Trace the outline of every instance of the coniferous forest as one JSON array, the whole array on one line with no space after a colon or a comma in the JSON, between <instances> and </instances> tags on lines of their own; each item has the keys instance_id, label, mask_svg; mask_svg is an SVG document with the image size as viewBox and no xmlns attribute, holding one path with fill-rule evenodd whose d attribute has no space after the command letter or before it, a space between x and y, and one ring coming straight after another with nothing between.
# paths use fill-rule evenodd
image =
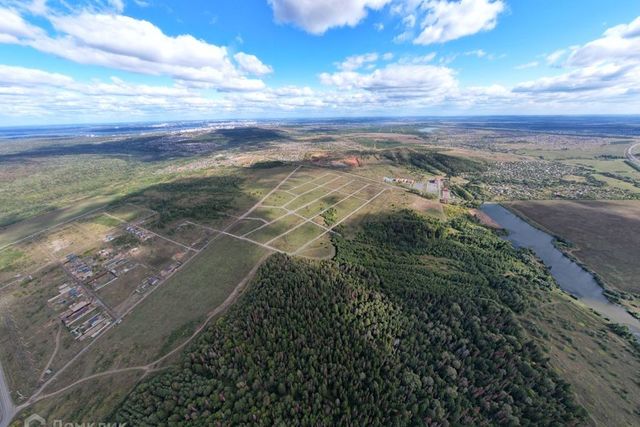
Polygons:
<instances>
[{"instance_id":1,"label":"coniferous forest","mask_svg":"<svg viewBox=\"0 0 640 427\"><path fill-rule=\"evenodd\" d=\"M550 369L541 348L526 337L514 314L528 309L531 289L553 286L553 282L526 252L517 251L499 237L462 215L444 222L423 217L409 210L369 219L354 237L333 236L338 255L332 260L319 262L275 254L262 266L244 297L225 315L210 326L184 356L179 367L166 371L138 385L115 412L116 420L134 425L386 425L576 425L582 421L585 411L574 402L569 386Z\"/></svg>"}]
</instances>

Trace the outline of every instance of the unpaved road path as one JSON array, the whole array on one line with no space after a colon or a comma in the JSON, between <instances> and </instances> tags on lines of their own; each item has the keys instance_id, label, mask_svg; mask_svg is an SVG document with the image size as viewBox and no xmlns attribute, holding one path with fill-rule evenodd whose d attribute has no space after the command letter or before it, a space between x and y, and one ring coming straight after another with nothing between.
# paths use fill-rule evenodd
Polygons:
<instances>
[{"instance_id":1,"label":"unpaved road path","mask_svg":"<svg viewBox=\"0 0 640 427\"><path fill-rule=\"evenodd\" d=\"M625 157L631 162L640 167L640 159L633 154L634 150L635 150L640 147L640 142L629 147L625 150Z\"/></svg>"}]
</instances>

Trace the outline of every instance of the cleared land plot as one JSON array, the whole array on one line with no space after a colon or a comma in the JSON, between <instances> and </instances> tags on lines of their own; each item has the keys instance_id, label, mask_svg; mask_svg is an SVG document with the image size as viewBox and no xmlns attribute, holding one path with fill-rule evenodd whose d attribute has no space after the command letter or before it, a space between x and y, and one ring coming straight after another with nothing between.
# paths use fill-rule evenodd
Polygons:
<instances>
[{"instance_id":1,"label":"cleared land plot","mask_svg":"<svg viewBox=\"0 0 640 427\"><path fill-rule=\"evenodd\" d=\"M355 194L355 196L366 199L370 199L378 194L382 189L382 187L380 187L373 185L368 185Z\"/></svg>"},{"instance_id":2,"label":"cleared land plot","mask_svg":"<svg viewBox=\"0 0 640 427\"><path fill-rule=\"evenodd\" d=\"M264 243L286 232L305 220L293 214L290 214L285 217L265 227L250 233L246 237L259 242Z\"/></svg>"},{"instance_id":3,"label":"cleared land plot","mask_svg":"<svg viewBox=\"0 0 640 427\"><path fill-rule=\"evenodd\" d=\"M184 245L198 249L202 248L216 233L215 232L198 226L188 222L178 221L173 225L158 229L153 229L154 232L169 238L183 244Z\"/></svg>"},{"instance_id":4,"label":"cleared land plot","mask_svg":"<svg viewBox=\"0 0 640 427\"><path fill-rule=\"evenodd\" d=\"M314 183L319 182L324 179L329 180L334 176L330 171L322 170L318 170L305 168L301 168L282 185L280 189L291 191L292 189L296 189L296 187L300 187L308 183Z\"/></svg>"},{"instance_id":5,"label":"cleared land plot","mask_svg":"<svg viewBox=\"0 0 640 427\"><path fill-rule=\"evenodd\" d=\"M335 254L335 248L331 242L329 234L325 234L310 244L302 251L296 255L312 258L321 259L327 259L332 258Z\"/></svg>"},{"instance_id":6,"label":"cleared land plot","mask_svg":"<svg viewBox=\"0 0 640 427\"><path fill-rule=\"evenodd\" d=\"M263 221L252 219L245 219L239 221L231 227L228 231L229 233L237 235L243 235L252 231L265 224Z\"/></svg>"},{"instance_id":7,"label":"cleared land plot","mask_svg":"<svg viewBox=\"0 0 640 427\"><path fill-rule=\"evenodd\" d=\"M99 214L88 216L76 222L77 225L93 236L98 236L103 237L111 230L122 224L122 222L117 219L110 216L105 213L99 213Z\"/></svg>"},{"instance_id":8,"label":"cleared land plot","mask_svg":"<svg viewBox=\"0 0 640 427\"><path fill-rule=\"evenodd\" d=\"M334 207L335 211L335 218L336 222L342 220L348 216L357 209L365 203L361 200L353 197L351 197L339 203L339 204Z\"/></svg>"},{"instance_id":9,"label":"cleared land plot","mask_svg":"<svg viewBox=\"0 0 640 427\"><path fill-rule=\"evenodd\" d=\"M321 184L316 181L312 181L314 182L308 182L303 184L295 189L293 188L287 191L297 195L301 195L309 192L321 186Z\"/></svg>"},{"instance_id":10,"label":"cleared land plot","mask_svg":"<svg viewBox=\"0 0 640 427\"><path fill-rule=\"evenodd\" d=\"M271 221L275 220L279 218L283 215L286 214L286 210L279 208L272 208L260 207L251 212L251 217L261 218L267 221Z\"/></svg>"},{"instance_id":11,"label":"cleared land plot","mask_svg":"<svg viewBox=\"0 0 640 427\"><path fill-rule=\"evenodd\" d=\"M297 213L309 219L321 213L325 210L338 203L347 196L339 194L333 193L333 194L326 196L306 207L299 210Z\"/></svg>"},{"instance_id":12,"label":"cleared land plot","mask_svg":"<svg viewBox=\"0 0 640 427\"><path fill-rule=\"evenodd\" d=\"M122 323L109 331L86 353L75 362L74 368L64 372L46 391L52 391L82 377L111 368L133 366L148 363L164 355L191 336L196 328L205 320L210 312L220 305L267 252L260 246L228 236L221 236L180 271L159 287L123 319Z\"/></svg>"},{"instance_id":13,"label":"cleared land plot","mask_svg":"<svg viewBox=\"0 0 640 427\"><path fill-rule=\"evenodd\" d=\"M80 254L96 246L101 240L101 236L97 236L93 235L73 222L61 228L50 234L42 235L39 241L41 243L43 251L51 258L61 258L71 253Z\"/></svg>"},{"instance_id":14,"label":"cleared land plot","mask_svg":"<svg viewBox=\"0 0 640 427\"><path fill-rule=\"evenodd\" d=\"M640 264L638 260L638 248L640 248L640 201L524 201L508 203L509 207L553 234L573 243L576 247L571 250L572 254L603 278L606 283L620 290L640 293Z\"/></svg>"},{"instance_id":15,"label":"cleared land plot","mask_svg":"<svg viewBox=\"0 0 640 427\"><path fill-rule=\"evenodd\" d=\"M143 265L137 265L135 268L120 276L112 282L100 289L97 293L102 300L119 314L121 314L118 306L124 302L136 289L142 282L146 278L154 273Z\"/></svg>"},{"instance_id":16,"label":"cleared land plot","mask_svg":"<svg viewBox=\"0 0 640 427\"><path fill-rule=\"evenodd\" d=\"M25 284L7 289L0 293L0 342L2 365L12 391L28 395L34 388L42 370L54 347L54 343L56 327L56 314L48 307L48 300L57 294L57 286L69 281L68 277L60 267L51 266L45 270L37 277Z\"/></svg>"},{"instance_id":17,"label":"cleared land plot","mask_svg":"<svg viewBox=\"0 0 640 427\"><path fill-rule=\"evenodd\" d=\"M63 223L71 221L78 217L100 209L115 198L113 197L93 197L76 202L70 207L49 212L8 226L0 230L0 248L19 240L51 228Z\"/></svg>"},{"instance_id":18,"label":"cleared land plot","mask_svg":"<svg viewBox=\"0 0 640 427\"><path fill-rule=\"evenodd\" d=\"M263 205L270 206L282 206L294 199L296 196L290 193L283 191L279 190L271 194L263 203Z\"/></svg>"},{"instance_id":19,"label":"cleared land plot","mask_svg":"<svg viewBox=\"0 0 640 427\"><path fill-rule=\"evenodd\" d=\"M157 236L139 247L138 251L133 255L133 259L154 269L160 269L174 261L183 261L185 254L185 249Z\"/></svg>"},{"instance_id":20,"label":"cleared land plot","mask_svg":"<svg viewBox=\"0 0 640 427\"><path fill-rule=\"evenodd\" d=\"M354 178L354 181L339 190L339 193L342 194L348 195L349 194L355 193L360 191L369 184L368 182L359 180L356 178Z\"/></svg>"},{"instance_id":21,"label":"cleared land plot","mask_svg":"<svg viewBox=\"0 0 640 427\"><path fill-rule=\"evenodd\" d=\"M278 249L288 252L293 252L311 240L322 234L325 230L311 223L306 223L270 243L270 245Z\"/></svg>"},{"instance_id":22,"label":"cleared land plot","mask_svg":"<svg viewBox=\"0 0 640 427\"><path fill-rule=\"evenodd\" d=\"M122 204L108 210L107 213L123 221L128 222L132 222L142 220L149 217L154 215L156 213L150 209L141 206L137 206L133 204L127 203L126 204Z\"/></svg>"},{"instance_id":23,"label":"cleared land plot","mask_svg":"<svg viewBox=\"0 0 640 427\"><path fill-rule=\"evenodd\" d=\"M0 252L0 285L13 281L19 276L27 275L49 262L38 243L33 241L27 241L6 248Z\"/></svg>"},{"instance_id":24,"label":"cleared land plot","mask_svg":"<svg viewBox=\"0 0 640 427\"><path fill-rule=\"evenodd\" d=\"M295 210L299 209L314 202L315 201L329 194L332 191L325 188L319 188L314 190L299 197L283 207L287 208L285 209Z\"/></svg>"}]
</instances>

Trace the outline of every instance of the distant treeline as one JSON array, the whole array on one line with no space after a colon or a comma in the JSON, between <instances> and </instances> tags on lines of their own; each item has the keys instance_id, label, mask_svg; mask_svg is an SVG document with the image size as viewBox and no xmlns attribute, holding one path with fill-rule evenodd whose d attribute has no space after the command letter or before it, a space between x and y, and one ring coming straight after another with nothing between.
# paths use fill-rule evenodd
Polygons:
<instances>
[{"instance_id":1,"label":"distant treeline","mask_svg":"<svg viewBox=\"0 0 640 427\"><path fill-rule=\"evenodd\" d=\"M427 172L436 175L444 173L450 176L455 176L466 173L479 172L486 170L486 164L476 160L467 159L462 157L454 156L435 151L427 152L420 152L409 150L394 150L384 152L384 157L396 163L403 165L410 165Z\"/></svg>"}]
</instances>

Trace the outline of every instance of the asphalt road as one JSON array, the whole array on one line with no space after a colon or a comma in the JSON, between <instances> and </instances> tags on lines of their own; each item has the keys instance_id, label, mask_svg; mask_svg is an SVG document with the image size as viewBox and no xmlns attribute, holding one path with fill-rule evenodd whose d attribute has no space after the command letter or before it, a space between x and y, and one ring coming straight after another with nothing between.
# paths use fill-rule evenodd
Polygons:
<instances>
[{"instance_id":1,"label":"asphalt road","mask_svg":"<svg viewBox=\"0 0 640 427\"><path fill-rule=\"evenodd\" d=\"M631 162L639 166L640 166L640 159L633 154L634 149L640 147L640 143L638 143L627 148L625 152L625 157Z\"/></svg>"},{"instance_id":2,"label":"asphalt road","mask_svg":"<svg viewBox=\"0 0 640 427\"><path fill-rule=\"evenodd\" d=\"M11 394L5 379L4 372L1 365L0 367L0 427L7 427L15 414L15 407L11 398Z\"/></svg>"}]
</instances>

